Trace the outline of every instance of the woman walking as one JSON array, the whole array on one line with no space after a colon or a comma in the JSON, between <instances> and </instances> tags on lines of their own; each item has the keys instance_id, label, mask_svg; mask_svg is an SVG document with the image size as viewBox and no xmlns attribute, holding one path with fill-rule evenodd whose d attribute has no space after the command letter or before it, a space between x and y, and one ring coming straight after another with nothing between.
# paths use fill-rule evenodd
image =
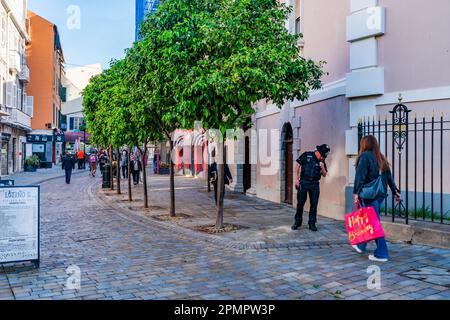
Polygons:
<instances>
[{"instance_id":1,"label":"woman walking","mask_svg":"<svg viewBox=\"0 0 450 320\"><path fill-rule=\"evenodd\" d=\"M401 202L401 194L395 183L390 170L390 165L385 156L380 152L380 148L377 139L372 135L368 135L361 139L359 156L356 162L356 172L353 192L355 205L361 205L364 207L373 207L377 214L378 218L381 223L380 210L381 204L387 196L387 185L390 188L397 202ZM375 240L377 247L373 255L369 255L369 259L373 261L386 262L389 260L389 255L386 241L384 237ZM382 183L384 188L382 194L378 194L375 199L364 199L363 188L379 178L381 175ZM352 246L355 251L362 253L366 251L367 243Z\"/></svg>"}]
</instances>

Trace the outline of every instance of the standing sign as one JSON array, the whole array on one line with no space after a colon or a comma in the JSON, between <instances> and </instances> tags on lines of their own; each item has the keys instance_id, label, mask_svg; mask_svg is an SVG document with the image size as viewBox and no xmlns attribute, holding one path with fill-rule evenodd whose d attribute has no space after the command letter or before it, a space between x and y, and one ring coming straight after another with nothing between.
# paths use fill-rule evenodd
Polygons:
<instances>
[{"instance_id":1,"label":"standing sign","mask_svg":"<svg viewBox=\"0 0 450 320\"><path fill-rule=\"evenodd\" d=\"M40 251L40 238L39 234L40 230L40 189L38 186L34 187L0 187L0 263L6 263L30 261L35 263L36 267L39 267Z\"/></svg>"}]
</instances>

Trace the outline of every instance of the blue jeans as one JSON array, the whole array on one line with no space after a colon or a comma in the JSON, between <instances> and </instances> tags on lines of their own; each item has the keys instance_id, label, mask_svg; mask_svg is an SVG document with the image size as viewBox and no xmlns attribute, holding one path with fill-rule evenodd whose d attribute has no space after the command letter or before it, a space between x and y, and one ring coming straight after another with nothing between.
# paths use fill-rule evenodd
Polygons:
<instances>
[{"instance_id":1,"label":"blue jeans","mask_svg":"<svg viewBox=\"0 0 450 320\"><path fill-rule=\"evenodd\" d=\"M385 259L389 259L389 257L387 245L385 238L381 238L375 239L375 240L377 247L374 253L374 256L378 258ZM370 201L362 201L362 206L364 207L368 207L372 206L375 210L380 221L381 221L380 212L380 208L382 201L383 203L383 198L378 200ZM363 251L366 251L367 243L363 243L358 245L358 248Z\"/></svg>"}]
</instances>

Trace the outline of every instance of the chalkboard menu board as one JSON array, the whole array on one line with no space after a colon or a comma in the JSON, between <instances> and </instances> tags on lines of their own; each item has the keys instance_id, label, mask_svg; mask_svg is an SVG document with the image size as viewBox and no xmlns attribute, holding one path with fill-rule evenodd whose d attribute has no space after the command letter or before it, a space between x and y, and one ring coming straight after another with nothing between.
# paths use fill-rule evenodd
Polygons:
<instances>
[{"instance_id":1,"label":"chalkboard menu board","mask_svg":"<svg viewBox=\"0 0 450 320\"><path fill-rule=\"evenodd\" d=\"M0 263L8 263L29 261L34 262L37 267L39 266L40 252L40 248L39 244L40 238L40 189L38 186L32 187L9 186L5 187L0 187Z\"/></svg>"}]
</instances>

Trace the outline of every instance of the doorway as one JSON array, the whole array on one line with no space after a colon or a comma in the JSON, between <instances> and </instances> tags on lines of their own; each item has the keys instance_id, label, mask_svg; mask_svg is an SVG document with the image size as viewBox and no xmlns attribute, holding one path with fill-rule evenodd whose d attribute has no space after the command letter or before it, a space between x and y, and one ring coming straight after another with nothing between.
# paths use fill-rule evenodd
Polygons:
<instances>
[{"instance_id":1,"label":"doorway","mask_svg":"<svg viewBox=\"0 0 450 320\"><path fill-rule=\"evenodd\" d=\"M294 179L293 174L294 176L293 163L293 131L292 127L290 123L286 123L283 128L283 149L282 147L284 160L283 167L284 189L284 197L283 201L288 204L293 204L293 185Z\"/></svg>"},{"instance_id":2,"label":"doorway","mask_svg":"<svg viewBox=\"0 0 450 320\"><path fill-rule=\"evenodd\" d=\"M243 167L243 181L244 193L246 193L251 187L251 173L250 152L250 137L246 135L245 140L245 161Z\"/></svg>"}]
</instances>

